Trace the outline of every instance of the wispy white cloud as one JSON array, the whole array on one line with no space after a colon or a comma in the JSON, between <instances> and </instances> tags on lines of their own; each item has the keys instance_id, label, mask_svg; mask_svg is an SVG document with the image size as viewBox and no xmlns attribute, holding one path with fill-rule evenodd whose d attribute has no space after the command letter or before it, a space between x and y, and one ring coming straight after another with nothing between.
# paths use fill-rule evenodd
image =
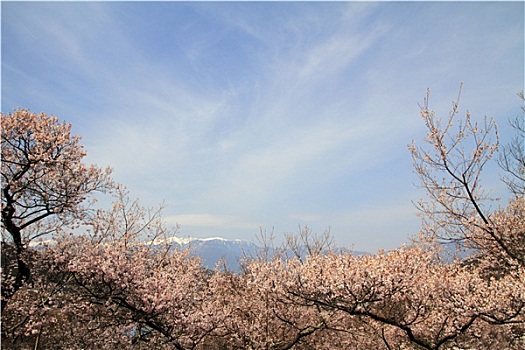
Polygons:
<instances>
[{"instance_id":1,"label":"wispy white cloud","mask_svg":"<svg viewBox=\"0 0 525 350\"><path fill-rule=\"evenodd\" d=\"M465 81L464 104L489 109L488 114L502 113L495 105L502 103L508 112L515 103L515 87L523 84L523 20L515 21L514 5L483 4L351 3L82 3L3 4L2 41L4 46L2 108L29 106L67 118L74 124L74 130L83 135L90 161L114 167L116 177L149 206L166 201L169 221L180 223L191 235L211 230L233 236L255 234L259 225L293 231L301 221L312 222L321 230L330 225L341 242L355 242L367 247L392 246L406 239L405 231L414 230L413 211L408 203L418 192L400 185L390 189L378 183L380 174L393 183L405 183L411 172L406 143L422 137L422 126L418 124L418 106L427 87L432 87L436 110L447 111L461 81ZM486 28L486 18L490 18L495 28Z\"/></svg>"}]
</instances>

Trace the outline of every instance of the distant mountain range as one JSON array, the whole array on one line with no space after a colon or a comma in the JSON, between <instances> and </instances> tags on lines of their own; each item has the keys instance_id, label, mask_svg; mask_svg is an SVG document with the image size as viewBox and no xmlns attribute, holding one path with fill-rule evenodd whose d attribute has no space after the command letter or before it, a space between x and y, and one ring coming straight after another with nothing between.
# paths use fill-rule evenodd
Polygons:
<instances>
[{"instance_id":1,"label":"distant mountain range","mask_svg":"<svg viewBox=\"0 0 525 350\"><path fill-rule=\"evenodd\" d=\"M204 267L210 269L215 269L218 262L224 263L227 269L236 272L240 272L241 261L247 257L254 256L260 247L250 242L239 240L228 240L218 237L213 237L209 238L195 239L186 240L186 242L180 242L179 245L183 248L189 248L191 254L202 258Z\"/></svg>"},{"instance_id":2,"label":"distant mountain range","mask_svg":"<svg viewBox=\"0 0 525 350\"><path fill-rule=\"evenodd\" d=\"M177 237L173 236L166 239L157 239L153 241L143 242L147 244L160 245L168 244L178 248L184 249L189 248L192 255L201 257L204 268L212 270L216 269L218 263L222 262L228 270L235 272L241 272L241 263L255 257L263 252L263 248L256 244L242 240L230 240L219 237L200 238L188 237ZM466 258L474 253L474 249L467 249L453 242L441 242L443 250L439 253L444 262L452 262L455 257ZM355 256L372 254L368 252L358 251L342 248L336 248L336 250L354 254ZM46 243L54 242L51 240L30 243L31 246L37 249L44 247ZM285 256L290 257L295 255L289 250L284 252ZM269 250L269 255L273 255L273 251ZM5 256L2 256L2 263L4 263Z\"/></svg>"},{"instance_id":3,"label":"distant mountain range","mask_svg":"<svg viewBox=\"0 0 525 350\"><path fill-rule=\"evenodd\" d=\"M185 248L189 248L192 255L202 257L204 267L212 270L216 268L218 262L224 263L229 270L236 272L240 271L242 261L256 256L258 252L262 252L263 248L251 242L240 240L228 240L220 237L200 238L195 238L189 237L185 238L177 237L171 237L167 240L158 241L159 244L171 244L176 247ZM353 254L359 255L370 254L366 252L353 252ZM289 256L294 255L290 252L284 252Z\"/></svg>"}]
</instances>

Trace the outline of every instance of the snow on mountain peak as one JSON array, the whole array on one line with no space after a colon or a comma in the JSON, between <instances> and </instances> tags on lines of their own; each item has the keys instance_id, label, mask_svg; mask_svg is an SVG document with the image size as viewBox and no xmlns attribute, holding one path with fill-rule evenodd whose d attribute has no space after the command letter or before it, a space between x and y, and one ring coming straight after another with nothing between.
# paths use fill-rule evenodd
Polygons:
<instances>
[{"instance_id":1,"label":"snow on mountain peak","mask_svg":"<svg viewBox=\"0 0 525 350\"><path fill-rule=\"evenodd\" d=\"M189 236L183 237L172 236L167 238L158 238L152 241L145 243L151 243L156 245L159 244L171 244L175 243L179 245L186 245L192 242L196 241L201 242L216 241L229 242L227 241L236 242L241 242L242 240L237 239L233 240L229 240L221 237L211 237L201 238L193 237Z\"/></svg>"}]
</instances>

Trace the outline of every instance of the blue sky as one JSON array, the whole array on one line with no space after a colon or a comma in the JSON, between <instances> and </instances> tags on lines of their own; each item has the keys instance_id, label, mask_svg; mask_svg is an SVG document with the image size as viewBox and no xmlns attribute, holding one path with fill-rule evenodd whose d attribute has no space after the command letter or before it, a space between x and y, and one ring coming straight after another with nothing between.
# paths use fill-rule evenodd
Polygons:
<instances>
[{"instance_id":1,"label":"blue sky","mask_svg":"<svg viewBox=\"0 0 525 350\"><path fill-rule=\"evenodd\" d=\"M493 116L500 125L503 142L511 135L505 121L520 114L520 102L516 95L524 86L524 2L234 2L1 2L2 78L1 110L5 113L19 107L52 114L73 124L74 133L82 135L89 162L113 167L115 178L146 206L168 205L163 215L170 224L180 223L180 234L201 237L213 236L253 240L261 227L278 235L298 231L298 225L307 225L319 233L330 227L336 242L360 250L394 249L420 229L412 201L421 198L407 145L413 140L420 141L426 135L418 111L427 87L431 89L431 105L440 115L446 115L463 81L461 107L477 117ZM503 191L495 171L488 171L485 184L496 192Z\"/></svg>"}]
</instances>

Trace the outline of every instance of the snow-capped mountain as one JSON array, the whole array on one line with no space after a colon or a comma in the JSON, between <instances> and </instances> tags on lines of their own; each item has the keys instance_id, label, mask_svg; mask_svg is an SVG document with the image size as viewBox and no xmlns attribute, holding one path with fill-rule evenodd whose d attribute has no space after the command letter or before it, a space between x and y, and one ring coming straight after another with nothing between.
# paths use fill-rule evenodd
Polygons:
<instances>
[{"instance_id":1,"label":"snow-capped mountain","mask_svg":"<svg viewBox=\"0 0 525 350\"><path fill-rule=\"evenodd\" d=\"M219 261L224 262L228 269L236 272L240 271L240 261L248 256L253 256L259 248L257 245L246 241L238 240L228 240L217 237L212 238L196 239L192 240L183 247L189 247L192 254L199 256L203 259L203 266L209 269L214 269Z\"/></svg>"},{"instance_id":2,"label":"snow-capped mountain","mask_svg":"<svg viewBox=\"0 0 525 350\"><path fill-rule=\"evenodd\" d=\"M225 263L228 269L236 272L240 272L240 264L241 260L248 256L253 256L259 248L257 245L243 240L229 240L219 237L198 238L192 237L170 237L166 239L159 239L152 242L154 244L170 244L176 247L184 248L189 248L191 253L202 258L204 267L210 269L215 269L219 261Z\"/></svg>"},{"instance_id":3,"label":"snow-capped mountain","mask_svg":"<svg viewBox=\"0 0 525 350\"><path fill-rule=\"evenodd\" d=\"M154 241L153 244L172 244L173 246L190 249L191 254L202 258L204 267L212 270L216 268L219 261L223 262L229 270L236 272L240 272L241 266L241 262L251 257L255 257L257 253L262 251L261 247L253 243L242 240L229 240L219 237L200 238L190 237L168 237L170 238ZM367 252L352 252L357 255L369 254ZM288 256L293 256L293 252L284 252ZM351 252L341 248L341 251Z\"/></svg>"}]
</instances>

